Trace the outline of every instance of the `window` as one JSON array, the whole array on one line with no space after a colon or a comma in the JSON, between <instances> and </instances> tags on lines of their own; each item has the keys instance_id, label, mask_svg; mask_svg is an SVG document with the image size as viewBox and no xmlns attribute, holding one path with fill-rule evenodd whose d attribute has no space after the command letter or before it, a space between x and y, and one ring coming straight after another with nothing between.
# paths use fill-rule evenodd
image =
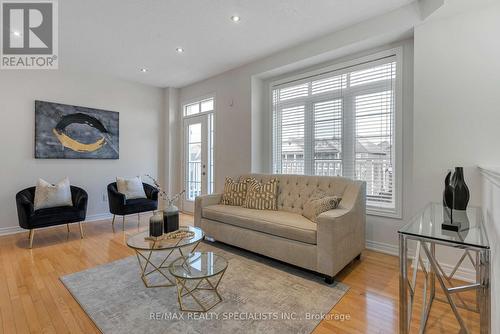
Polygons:
<instances>
[{"instance_id":1,"label":"window","mask_svg":"<svg viewBox=\"0 0 500 334\"><path fill-rule=\"evenodd\" d=\"M301 78L272 86L273 132L273 173L336 176L343 176L367 181L367 206L372 213L380 212L392 215L398 214L398 196L396 160L396 111L396 99L399 93L396 87L397 69L397 56L393 54L376 60L366 61L360 64L333 71L324 70L319 74L306 74Z\"/></svg>"},{"instance_id":2,"label":"window","mask_svg":"<svg viewBox=\"0 0 500 334\"><path fill-rule=\"evenodd\" d=\"M185 105L184 108L184 116L190 116L201 113L208 112L213 112L214 110L214 98L209 98L204 100Z\"/></svg>"}]
</instances>

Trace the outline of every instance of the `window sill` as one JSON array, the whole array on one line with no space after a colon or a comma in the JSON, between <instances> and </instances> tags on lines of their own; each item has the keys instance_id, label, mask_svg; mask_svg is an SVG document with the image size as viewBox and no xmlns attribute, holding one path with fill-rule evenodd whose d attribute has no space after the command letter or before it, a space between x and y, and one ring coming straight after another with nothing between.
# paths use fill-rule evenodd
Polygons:
<instances>
[{"instance_id":1,"label":"window sill","mask_svg":"<svg viewBox=\"0 0 500 334\"><path fill-rule=\"evenodd\" d=\"M395 209L387 209L371 207L367 207L366 211L368 216L375 216L387 218L398 219L402 219L402 215L401 210Z\"/></svg>"}]
</instances>

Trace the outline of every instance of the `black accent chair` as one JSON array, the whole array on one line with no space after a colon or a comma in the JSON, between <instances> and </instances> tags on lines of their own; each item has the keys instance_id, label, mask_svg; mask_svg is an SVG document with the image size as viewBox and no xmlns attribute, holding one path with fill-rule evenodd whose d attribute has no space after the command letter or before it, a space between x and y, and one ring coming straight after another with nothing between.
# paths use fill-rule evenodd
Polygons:
<instances>
[{"instance_id":1,"label":"black accent chair","mask_svg":"<svg viewBox=\"0 0 500 334\"><path fill-rule=\"evenodd\" d=\"M122 228L124 231L125 225L125 215L138 214L138 227L140 224L140 213L157 210L158 204L158 190L154 187L146 183L143 183L144 190L147 198L130 199L126 199L124 194L118 192L116 181L107 185L108 199L110 212L113 214L112 227L114 232L114 224L116 215L122 216Z\"/></svg>"},{"instance_id":2,"label":"black accent chair","mask_svg":"<svg viewBox=\"0 0 500 334\"><path fill-rule=\"evenodd\" d=\"M16 194L16 200L19 223L20 227L29 230L29 248L32 248L35 229L66 224L69 234L69 223L79 223L81 239L84 237L82 223L86 218L88 195L86 191L76 186L71 186L71 190L73 206L65 206L41 209L34 211L34 207L35 187L28 188L21 191Z\"/></svg>"}]
</instances>

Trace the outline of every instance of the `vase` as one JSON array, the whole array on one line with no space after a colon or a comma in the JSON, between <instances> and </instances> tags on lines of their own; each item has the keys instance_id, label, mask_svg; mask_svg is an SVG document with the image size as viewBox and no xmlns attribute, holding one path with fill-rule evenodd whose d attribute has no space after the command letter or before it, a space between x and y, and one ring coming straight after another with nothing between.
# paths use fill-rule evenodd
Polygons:
<instances>
[{"instance_id":1,"label":"vase","mask_svg":"<svg viewBox=\"0 0 500 334\"><path fill-rule=\"evenodd\" d=\"M175 231L179 229L179 211L177 207L173 205L169 205L163 212L164 228L164 232L167 233Z\"/></svg>"},{"instance_id":2,"label":"vase","mask_svg":"<svg viewBox=\"0 0 500 334\"><path fill-rule=\"evenodd\" d=\"M149 227L149 236L152 237L158 237L162 236L163 232L164 218L162 214L160 213L156 213L150 218Z\"/></svg>"},{"instance_id":3,"label":"vase","mask_svg":"<svg viewBox=\"0 0 500 334\"><path fill-rule=\"evenodd\" d=\"M463 167L456 167L453 176L451 180L451 184L453 187L453 210L466 210L470 197L469 190L464 180Z\"/></svg>"},{"instance_id":4,"label":"vase","mask_svg":"<svg viewBox=\"0 0 500 334\"><path fill-rule=\"evenodd\" d=\"M450 182L451 178L451 171L446 175L445 182L444 180L445 187L443 193L443 205L445 208L452 209L453 207L453 195L454 197L453 191L454 191L453 187Z\"/></svg>"}]
</instances>

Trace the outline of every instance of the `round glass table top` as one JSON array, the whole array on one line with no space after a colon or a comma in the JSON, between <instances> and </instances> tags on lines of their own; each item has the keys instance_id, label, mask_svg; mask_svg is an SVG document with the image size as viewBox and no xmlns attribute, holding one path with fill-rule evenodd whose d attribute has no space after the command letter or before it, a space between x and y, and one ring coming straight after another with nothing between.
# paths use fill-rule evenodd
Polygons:
<instances>
[{"instance_id":1,"label":"round glass table top","mask_svg":"<svg viewBox=\"0 0 500 334\"><path fill-rule=\"evenodd\" d=\"M204 232L200 228L191 226L181 226L178 231L187 231L195 233L192 237L179 238L171 239L163 239L154 241L152 240L147 240L144 238L149 237L149 230L143 231L138 233L131 236L127 239L127 245L132 248L140 250L165 250L177 248L191 245L203 240L204 236Z\"/></svg>"},{"instance_id":2,"label":"round glass table top","mask_svg":"<svg viewBox=\"0 0 500 334\"><path fill-rule=\"evenodd\" d=\"M227 268L228 264L227 260L221 256L211 252L193 252L185 258L180 257L172 262L169 268L170 273L175 277L186 279L197 279L209 277L217 275L223 272Z\"/></svg>"}]
</instances>

